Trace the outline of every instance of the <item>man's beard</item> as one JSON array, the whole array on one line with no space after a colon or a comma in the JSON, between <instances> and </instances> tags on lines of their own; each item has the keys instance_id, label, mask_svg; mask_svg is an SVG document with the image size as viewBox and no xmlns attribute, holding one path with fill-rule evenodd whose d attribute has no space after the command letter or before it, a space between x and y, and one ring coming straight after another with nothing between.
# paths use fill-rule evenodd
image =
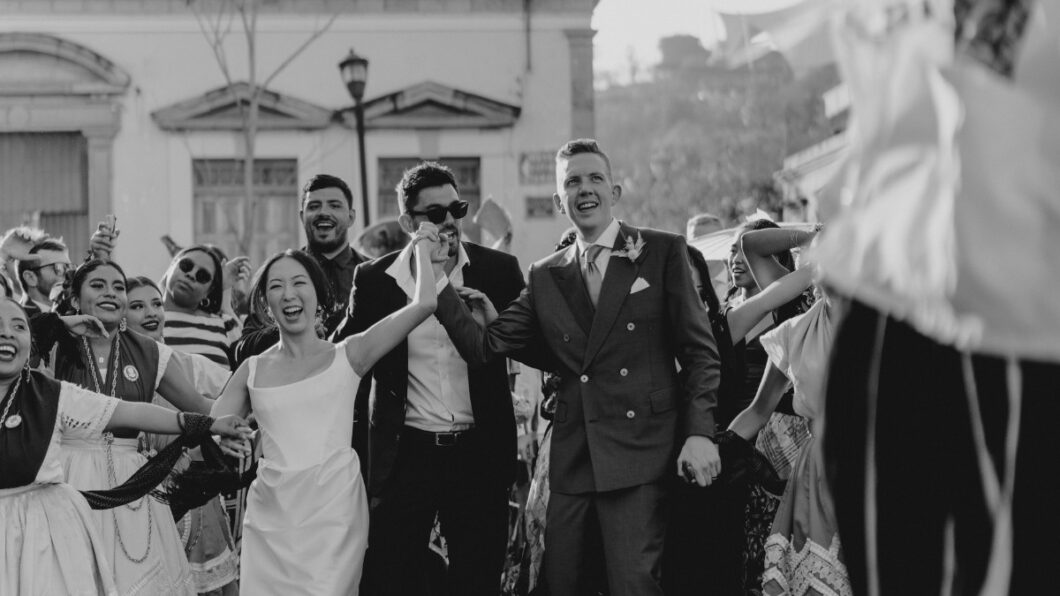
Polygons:
<instances>
[{"instance_id":1,"label":"man's beard","mask_svg":"<svg viewBox=\"0 0 1060 596\"><path fill-rule=\"evenodd\" d=\"M315 237L315 230L312 224L305 226L308 247L315 252L320 253L326 253L342 249L349 244L348 237L348 230L346 230L336 236L334 240L319 241Z\"/></svg>"}]
</instances>

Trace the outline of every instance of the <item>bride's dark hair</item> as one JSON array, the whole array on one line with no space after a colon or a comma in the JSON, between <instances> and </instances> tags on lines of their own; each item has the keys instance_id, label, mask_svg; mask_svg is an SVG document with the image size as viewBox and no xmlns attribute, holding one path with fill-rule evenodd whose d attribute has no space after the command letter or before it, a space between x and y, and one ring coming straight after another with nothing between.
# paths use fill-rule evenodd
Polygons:
<instances>
[{"instance_id":1,"label":"bride's dark hair","mask_svg":"<svg viewBox=\"0 0 1060 596\"><path fill-rule=\"evenodd\" d=\"M287 249L272 256L255 274L249 300L251 313L263 321L272 320L267 301L267 288L268 274L271 268L275 263L284 258L291 258L303 266L307 272L314 287L319 310L324 318L333 312L334 304L330 286L323 271L315 259L304 251L293 249Z\"/></svg>"}]
</instances>

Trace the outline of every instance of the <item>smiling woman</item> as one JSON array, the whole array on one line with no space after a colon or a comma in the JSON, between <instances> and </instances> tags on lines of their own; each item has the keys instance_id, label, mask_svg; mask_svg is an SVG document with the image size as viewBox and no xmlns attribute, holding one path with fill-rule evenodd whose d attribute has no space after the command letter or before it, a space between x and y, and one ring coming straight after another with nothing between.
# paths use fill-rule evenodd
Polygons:
<instances>
[{"instance_id":1,"label":"smiling woman","mask_svg":"<svg viewBox=\"0 0 1060 596\"><path fill-rule=\"evenodd\" d=\"M114 534L131 529L118 521L128 509L91 512L85 498L65 482L69 470L63 460L60 444L100 442L105 432L120 428L172 434L182 433L181 417L150 404L136 404L85 390L73 384L56 380L27 367L32 336L27 312L10 298L0 298L0 593L39 596L50 594L107 594L128 593L133 585L142 586L147 593L190 594L179 574L172 576L175 561L166 560L162 535L174 525L168 508L153 499L141 500L136 510L154 520L156 532L138 568L144 576L130 577L128 564L111 565L111 556L121 557L126 547L139 548L126 533L124 543L114 544ZM249 428L233 419L209 423L210 430L241 438ZM92 493L94 508L99 498L112 499L115 494ZM188 421L195 427L205 421ZM124 462L115 460L115 469Z\"/></svg>"},{"instance_id":2,"label":"smiling woman","mask_svg":"<svg viewBox=\"0 0 1060 596\"><path fill-rule=\"evenodd\" d=\"M171 362L172 349L127 329L125 319L128 304L127 279L121 267L112 261L94 259L80 266L74 273L71 284L71 304L83 314L99 318L108 334L91 338L66 335L59 336L53 361L55 377L92 391L139 404L150 404L156 391L183 411L208 412L210 405L193 387L180 368ZM93 517L107 550L112 572L122 593L142 585L150 593L193 593L190 570L172 515L164 504L148 498L115 509L94 513ZM137 431L120 430L104 436L64 440L60 456L66 482L80 490L107 490L124 482L148 461L138 451Z\"/></svg>"}]
</instances>

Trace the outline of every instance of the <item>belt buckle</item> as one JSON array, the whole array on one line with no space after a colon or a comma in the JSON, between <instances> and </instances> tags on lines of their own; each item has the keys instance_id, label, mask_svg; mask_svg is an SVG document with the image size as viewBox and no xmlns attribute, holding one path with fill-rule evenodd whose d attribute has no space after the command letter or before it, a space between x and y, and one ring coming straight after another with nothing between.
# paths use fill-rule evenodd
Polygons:
<instances>
[{"instance_id":1,"label":"belt buckle","mask_svg":"<svg viewBox=\"0 0 1060 596\"><path fill-rule=\"evenodd\" d=\"M441 447L450 447L456 445L460 434L460 432L441 432L435 433L434 440L434 445Z\"/></svg>"}]
</instances>

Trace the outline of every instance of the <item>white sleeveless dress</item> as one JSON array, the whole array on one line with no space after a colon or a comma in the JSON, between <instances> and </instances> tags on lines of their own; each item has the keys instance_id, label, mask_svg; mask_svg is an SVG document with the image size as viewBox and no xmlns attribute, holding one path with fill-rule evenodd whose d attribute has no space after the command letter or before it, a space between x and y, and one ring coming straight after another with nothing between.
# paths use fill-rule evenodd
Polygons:
<instances>
[{"instance_id":1,"label":"white sleeveless dress","mask_svg":"<svg viewBox=\"0 0 1060 596\"><path fill-rule=\"evenodd\" d=\"M350 366L343 343L336 346L334 360L326 370L308 378L282 386L263 388L254 386L259 357L250 358L248 386L252 409L260 426L262 452L255 481L251 484L244 521L241 572L241 593L259 595L357 595L368 538L368 507L358 458L351 446L354 400L360 379Z\"/></svg>"}]
</instances>

